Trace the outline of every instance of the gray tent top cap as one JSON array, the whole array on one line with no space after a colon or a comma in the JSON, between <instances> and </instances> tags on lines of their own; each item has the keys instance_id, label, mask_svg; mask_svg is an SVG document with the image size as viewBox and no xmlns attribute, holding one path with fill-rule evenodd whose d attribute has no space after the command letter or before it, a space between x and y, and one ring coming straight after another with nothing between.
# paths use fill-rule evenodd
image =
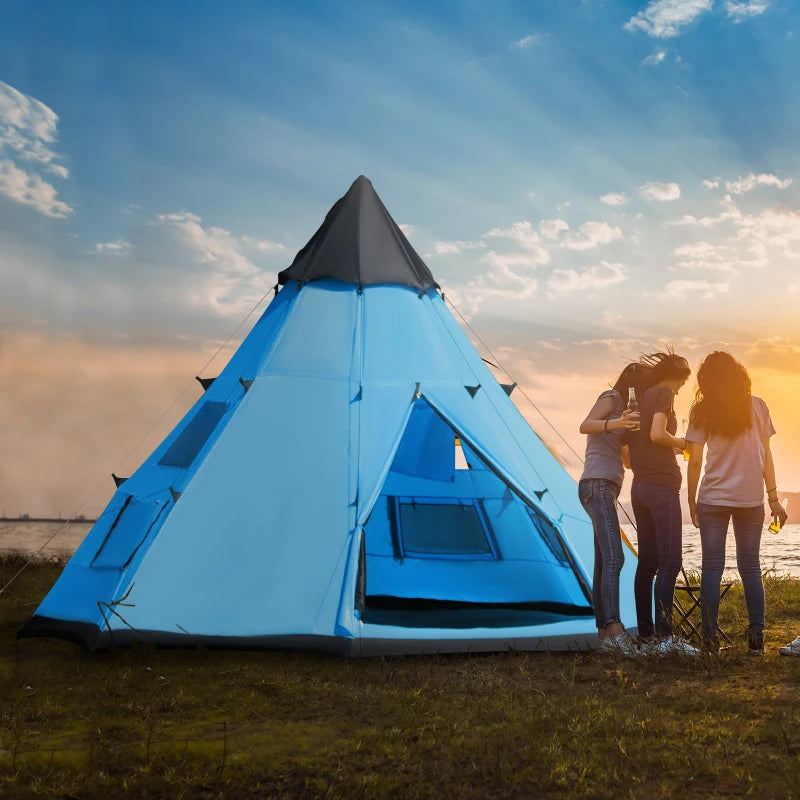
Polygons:
<instances>
[{"instance_id":1,"label":"gray tent top cap","mask_svg":"<svg viewBox=\"0 0 800 800\"><path fill-rule=\"evenodd\" d=\"M410 244L381 201L369 180L362 175L355 180L346 194L333 205L321 226L309 241L298 253L290 266L278 274L280 285L293 280L302 283L325 278L332 278L359 285L380 284L401 284L424 290L438 286L428 268Z\"/></svg>"}]
</instances>

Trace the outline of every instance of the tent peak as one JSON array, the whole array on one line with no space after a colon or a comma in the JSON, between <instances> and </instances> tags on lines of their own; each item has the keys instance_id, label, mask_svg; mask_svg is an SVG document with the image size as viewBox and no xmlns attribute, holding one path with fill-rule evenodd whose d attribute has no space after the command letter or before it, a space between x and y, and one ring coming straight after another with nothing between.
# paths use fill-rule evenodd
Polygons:
<instances>
[{"instance_id":1,"label":"tent peak","mask_svg":"<svg viewBox=\"0 0 800 800\"><path fill-rule=\"evenodd\" d=\"M387 210L367 177L359 175L353 182L346 194L335 203L314 235L298 253L290 266L278 274L279 283L284 284L291 280L302 283L325 278L332 278L359 285L382 284L400 284L423 290L438 286L430 271Z\"/></svg>"}]
</instances>

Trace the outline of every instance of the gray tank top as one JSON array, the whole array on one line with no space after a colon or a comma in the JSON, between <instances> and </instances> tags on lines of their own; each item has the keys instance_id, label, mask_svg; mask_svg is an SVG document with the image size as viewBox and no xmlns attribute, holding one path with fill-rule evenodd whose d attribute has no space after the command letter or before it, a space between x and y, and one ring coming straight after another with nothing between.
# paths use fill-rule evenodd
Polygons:
<instances>
[{"instance_id":1,"label":"gray tank top","mask_svg":"<svg viewBox=\"0 0 800 800\"><path fill-rule=\"evenodd\" d=\"M626 429L621 429L598 434L587 434L584 470L580 479L605 479L613 482L621 487L624 479L624 468L622 462L621 451L625 441ZM624 406L622 398L618 392L612 389L602 393L597 399L612 397L614 405L608 419L613 420L621 417Z\"/></svg>"}]
</instances>

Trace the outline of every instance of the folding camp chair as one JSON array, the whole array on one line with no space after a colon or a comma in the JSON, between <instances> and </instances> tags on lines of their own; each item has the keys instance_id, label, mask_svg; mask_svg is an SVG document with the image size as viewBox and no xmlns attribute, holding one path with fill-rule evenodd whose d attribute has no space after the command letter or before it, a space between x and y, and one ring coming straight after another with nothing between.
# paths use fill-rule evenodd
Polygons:
<instances>
[{"instance_id":1,"label":"folding camp chair","mask_svg":"<svg viewBox=\"0 0 800 800\"><path fill-rule=\"evenodd\" d=\"M691 619L691 615L700 606L700 585L691 583L683 565L681 571L683 583L676 583L673 599L673 606L674 610L673 623L675 628L680 631L684 638L702 642L702 633L700 627ZM728 581L723 581L720 585L720 602L734 583ZM638 557L637 551L622 528L620 528L623 541L631 550ZM727 645L732 645L730 637L718 624L717 632ZM624 512L633 526L633 523L623 507Z\"/></svg>"},{"instance_id":2,"label":"folding camp chair","mask_svg":"<svg viewBox=\"0 0 800 800\"><path fill-rule=\"evenodd\" d=\"M694 584L690 581L685 569L681 566L681 573L684 583L676 583L673 602L674 610L674 627L679 630L686 639L693 639L699 643L702 638L701 628L691 619L691 614L700 606L700 587L699 583ZM733 584L731 581L723 581L720 585L720 603ZM732 644L730 637L718 624L717 629L719 637L725 641L727 645Z\"/></svg>"}]
</instances>

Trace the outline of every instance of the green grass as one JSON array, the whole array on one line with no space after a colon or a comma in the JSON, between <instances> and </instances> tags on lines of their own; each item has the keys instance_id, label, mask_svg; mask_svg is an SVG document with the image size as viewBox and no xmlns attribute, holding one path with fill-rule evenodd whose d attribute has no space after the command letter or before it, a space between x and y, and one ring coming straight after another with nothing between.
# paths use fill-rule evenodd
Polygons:
<instances>
[{"instance_id":1,"label":"green grass","mask_svg":"<svg viewBox=\"0 0 800 800\"><path fill-rule=\"evenodd\" d=\"M513 653L351 660L304 654L157 649L140 646L91 655L57 640L15 640L15 634L60 572L57 563L29 566L0 599L0 797L363 798L665 798L800 797L800 659L779 657L775 648L800 633L800 583L767 574L768 654L759 660L747 655L742 635L747 621L741 589L735 585L722 605L722 622L734 639L734 647L720 657L627 659L598 654L539 654ZM16 571L21 561L0 560L0 587Z\"/></svg>"}]
</instances>

